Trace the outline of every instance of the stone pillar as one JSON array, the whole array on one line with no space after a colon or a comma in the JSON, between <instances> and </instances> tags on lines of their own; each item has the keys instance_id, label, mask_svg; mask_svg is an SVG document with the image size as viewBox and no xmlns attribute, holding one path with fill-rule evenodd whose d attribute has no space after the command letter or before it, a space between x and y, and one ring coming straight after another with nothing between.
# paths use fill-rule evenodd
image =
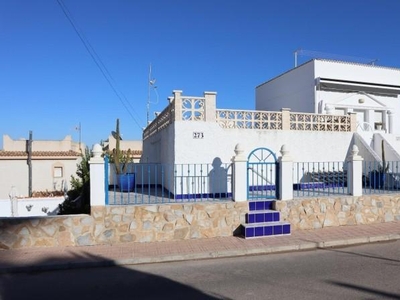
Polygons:
<instances>
[{"instance_id":1,"label":"stone pillar","mask_svg":"<svg viewBox=\"0 0 400 300\"><path fill-rule=\"evenodd\" d=\"M242 202L247 201L248 194L247 193L247 157L244 156L244 152L243 148L241 144L237 144L234 151L236 155L232 158L233 166L233 185L232 189L233 195L233 200L237 202Z\"/></svg>"},{"instance_id":2,"label":"stone pillar","mask_svg":"<svg viewBox=\"0 0 400 300\"><path fill-rule=\"evenodd\" d=\"M352 153L348 161L348 185L349 193L354 196L362 196L362 163L363 159L362 157L358 155L359 150L357 146L353 145L351 153Z\"/></svg>"},{"instance_id":3,"label":"stone pillar","mask_svg":"<svg viewBox=\"0 0 400 300\"><path fill-rule=\"evenodd\" d=\"M282 130L290 130L290 113L291 109L289 108L283 108L281 109L282 115Z\"/></svg>"},{"instance_id":4,"label":"stone pillar","mask_svg":"<svg viewBox=\"0 0 400 300\"><path fill-rule=\"evenodd\" d=\"M205 121L208 122L216 122L216 97L217 93L215 92L206 91L204 92L205 102Z\"/></svg>"},{"instance_id":5,"label":"stone pillar","mask_svg":"<svg viewBox=\"0 0 400 300\"><path fill-rule=\"evenodd\" d=\"M173 91L174 97L174 102L173 100L175 113L174 118L175 121L181 121L182 119L182 97L181 99L182 94L182 90L175 90Z\"/></svg>"},{"instance_id":6,"label":"stone pillar","mask_svg":"<svg viewBox=\"0 0 400 300\"><path fill-rule=\"evenodd\" d=\"M98 144L93 145L92 153L93 157L89 160L90 168L90 206L105 206L105 178L104 163L104 159L105 158L101 157L102 151L102 147Z\"/></svg>"},{"instance_id":7,"label":"stone pillar","mask_svg":"<svg viewBox=\"0 0 400 300\"><path fill-rule=\"evenodd\" d=\"M387 133L393 134L395 133L394 120L394 111L390 110L388 112L387 110L388 118L388 124Z\"/></svg>"},{"instance_id":8,"label":"stone pillar","mask_svg":"<svg viewBox=\"0 0 400 300\"><path fill-rule=\"evenodd\" d=\"M292 158L289 154L286 145L282 145L280 152L281 152L282 156L278 158L279 168L279 187L277 187L279 190L279 200L293 200L293 162Z\"/></svg>"}]
</instances>

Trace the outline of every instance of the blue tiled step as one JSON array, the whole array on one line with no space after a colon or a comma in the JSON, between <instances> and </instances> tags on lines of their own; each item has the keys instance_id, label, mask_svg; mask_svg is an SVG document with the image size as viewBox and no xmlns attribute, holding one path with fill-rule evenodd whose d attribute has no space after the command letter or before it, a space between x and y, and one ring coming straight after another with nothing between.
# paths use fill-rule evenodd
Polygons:
<instances>
[{"instance_id":1,"label":"blue tiled step","mask_svg":"<svg viewBox=\"0 0 400 300\"><path fill-rule=\"evenodd\" d=\"M273 236L290 235L290 223L286 222L267 222L265 223L242 224L242 234L246 239L251 238L256 238L260 237Z\"/></svg>"},{"instance_id":2,"label":"blue tiled step","mask_svg":"<svg viewBox=\"0 0 400 300\"><path fill-rule=\"evenodd\" d=\"M270 210L259 210L255 211L250 211L246 216L246 222L247 224L252 223L254 223L275 222L280 221L280 214L278 211Z\"/></svg>"},{"instance_id":3,"label":"blue tiled step","mask_svg":"<svg viewBox=\"0 0 400 300\"><path fill-rule=\"evenodd\" d=\"M274 208L274 200L251 200L253 201L249 201L249 210L252 211L269 210L273 210Z\"/></svg>"}]
</instances>

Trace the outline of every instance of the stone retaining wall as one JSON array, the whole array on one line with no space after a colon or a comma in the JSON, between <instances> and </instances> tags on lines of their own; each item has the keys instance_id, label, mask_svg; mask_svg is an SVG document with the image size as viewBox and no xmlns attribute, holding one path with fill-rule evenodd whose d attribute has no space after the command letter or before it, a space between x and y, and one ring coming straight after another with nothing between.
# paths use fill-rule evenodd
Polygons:
<instances>
[{"instance_id":1,"label":"stone retaining wall","mask_svg":"<svg viewBox=\"0 0 400 300\"><path fill-rule=\"evenodd\" d=\"M248 210L248 202L195 203L137 206L99 206L91 208L91 215L58 216L48 217L4 218L0 219L0 249L6 249L26 247L71 246L105 244L131 242L145 242L190 239L206 238L222 236L232 236L234 231L245 221L245 216Z\"/></svg>"},{"instance_id":2,"label":"stone retaining wall","mask_svg":"<svg viewBox=\"0 0 400 300\"><path fill-rule=\"evenodd\" d=\"M145 242L190 239L206 238L222 236L232 236L234 231L245 221L245 216L248 211L248 202L215 202L213 203L195 203L137 206L99 206L91 208L92 214L88 215L13 218L0 218L0 249L6 249L28 247L67 246L92 245L131 242ZM339 197L298 199L287 201L276 201L275 207L281 214L281 220L290 222L293 230L312 229L333 226L379 223L400 220L400 193L389 195L374 195L358 197Z\"/></svg>"},{"instance_id":3,"label":"stone retaining wall","mask_svg":"<svg viewBox=\"0 0 400 300\"><path fill-rule=\"evenodd\" d=\"M313 229L332 226L367 224L387 222L396 220L400 220L400 194L387 194L385 195L365 195L358 197L340 197L318 198L298 199L287 201L277 201L275 204L275 209L281 212L281 220L290 222L292 230L303 229Z\"/></svg>"}]
</instances>

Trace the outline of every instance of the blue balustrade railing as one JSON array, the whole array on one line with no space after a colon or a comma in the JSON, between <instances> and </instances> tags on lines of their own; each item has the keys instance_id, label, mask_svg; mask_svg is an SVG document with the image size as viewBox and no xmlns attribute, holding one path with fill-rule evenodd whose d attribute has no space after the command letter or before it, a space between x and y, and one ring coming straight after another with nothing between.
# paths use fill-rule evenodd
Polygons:
<instances>
[{"instance_id":1,"label":"blue balustrade railing","mask_svg":"<svg viewBox=\"0 0 400 300\"><path fill-rule=\"evenodd\" d=\"M295 162L293 165L293 197L308 197L338 195L348 195L349 193L347 182L347 162Z\"/></svg>"},{"instance_id":2,"label":"blue balustrade railing","mask_svg":"<svg viewBox=\"0 0 400 300\"><path fill-rule=\"evenodd\" d=\"M373 161L363 161L363 165L362 170L363 174L362 181L363 190L363 194L395 193L397 193L400 189L400 162L398 161L381 162Z\"/></svg>"},{"instance_id":3,"label":"blue balustrade railing","mask_svg":"<svg viewBox=\"0 0 400 300\"><path fill-rule=\"evenodd\" d=\"M108 201L108 205L172 203L187 202L231 200L232 196L231 180L232 172L231 164L225 164L221 163L213 164L174 164L140 163L133 163L128 165L126 174L116 174L113 164L109 164L106 168L106 185Z\"/></svg>"}]
</instances>

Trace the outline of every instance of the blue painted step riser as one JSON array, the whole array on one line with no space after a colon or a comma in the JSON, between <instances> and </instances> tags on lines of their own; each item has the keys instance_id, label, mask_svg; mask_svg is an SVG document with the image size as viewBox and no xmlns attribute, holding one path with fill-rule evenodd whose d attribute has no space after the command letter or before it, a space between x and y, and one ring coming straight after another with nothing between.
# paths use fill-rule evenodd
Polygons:
<instances>
[{"instance_id":1,"label":"blue painted step riser","mask_svg":"<svg viewBox=\"0 0 400 300\"><path fill-rule=\"evenodd\" d=\"M271 236L275 236L290 235L291 230L290 223L284 222L280 222L280 213L277 211L275 211L275 200L254 200L249 202L249 212L246 216L246 224L242 225L241 232L242 230L242 235L246 238L254 238Z\"/></svg>"},{"instance_id":2,"label":"blue painted step riser","mask_svg":"<svg viewBox=\"0 0 400 300\"><path fill-rule=\"evenodd\" d=\"M266 200L267 201L253 201L249 202L249 210L251 211L268 210L273 210L274 208L274 201L270 201Z\"/></svg>"},{"instance_id":3,"label":"blue painted step riser","mask_svg":"<svg viewBox=\"0 0 400 300\"><path fill-rule=\"evenodd\" d=\"M255 212L251 213L248 213L246 216L246 222L247 224L252 223L259 223L272 222L276 222L280 220L280 213L278 212L274 212L260 213Z\"/></svg>"},{"instance_id":4,"label":"blue painted step riser","mask_svg":"<svg viewBox=\"0 0 400 300\"><path fill-rule=\"evenodd\" d=\"M264 226L259 226L247 228L245 228L244 233L245 238L259 237L266 236L285 235L290 234L290 224L283 224L285 225Z\"/></svg>"}]
</instances>

